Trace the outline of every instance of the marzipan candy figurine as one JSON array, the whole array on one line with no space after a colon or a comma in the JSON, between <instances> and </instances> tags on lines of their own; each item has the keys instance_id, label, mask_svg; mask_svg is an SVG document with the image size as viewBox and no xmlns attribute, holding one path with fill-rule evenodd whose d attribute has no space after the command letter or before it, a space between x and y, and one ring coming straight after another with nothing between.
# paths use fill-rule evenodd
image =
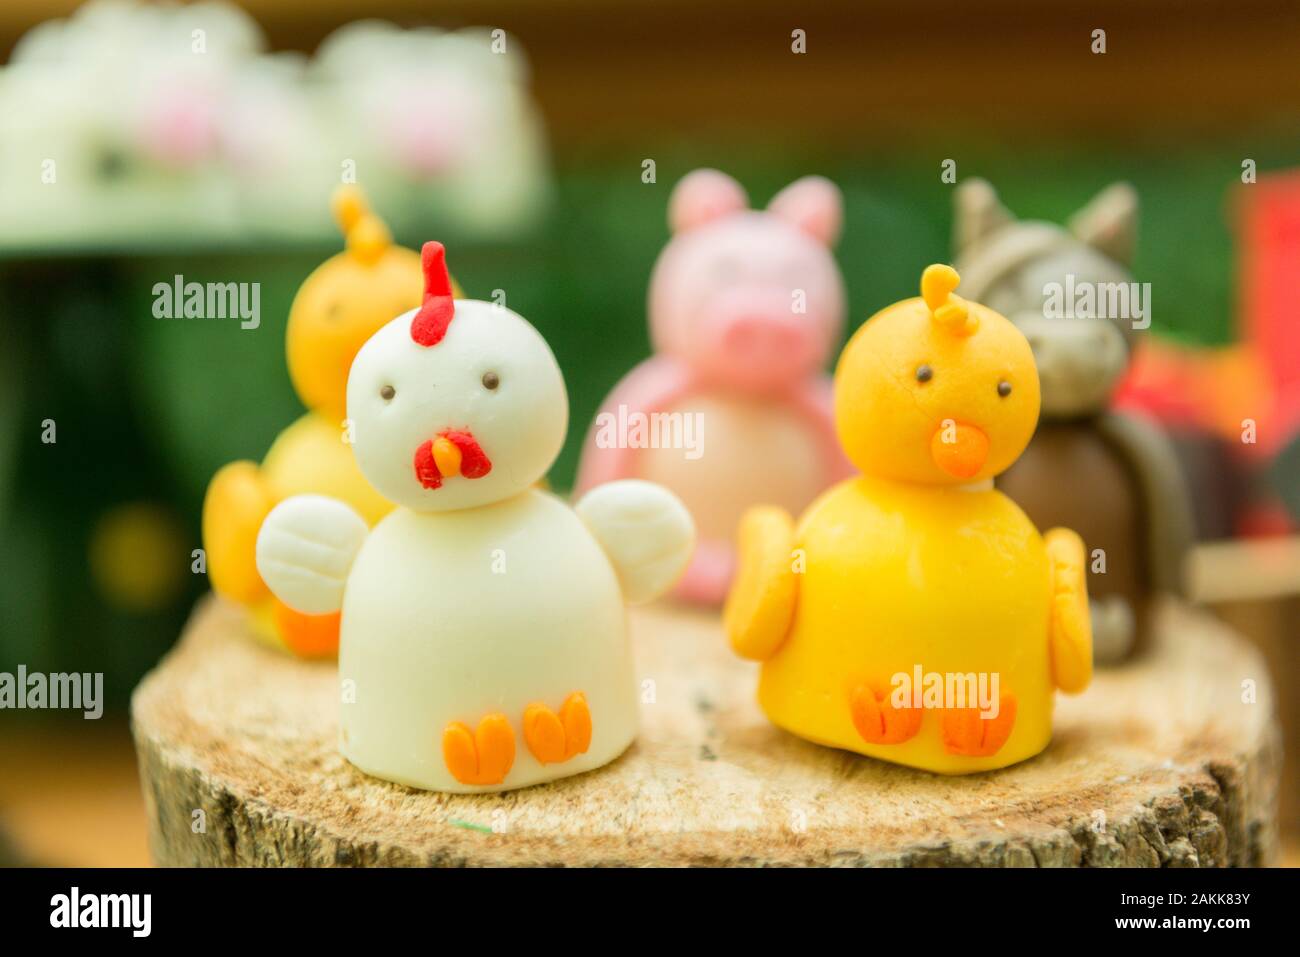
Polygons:
<instances>
[{"instance_id":1,"label":"marzipan candy figurine","mask_svg":"<svg viewBox=\"0 0 1300 957\"><path fill-rule=\"evenodd\" d=\"M1117 662L1141 649L1149 640L1156 593L1182 593L1182 564L1193 533L1187 489L1172 444L1157 425L1135 416L1108 411L1111 395L1126 370L1137 335L1150 319L1150 301L1143 303L1141 317L1130 271L1135 242L1137 197L1128 184L1111 185L1075 215L1064 229L1052 223L1015 220L984 180L966 180L957 188L954 238L964 293L1009 317L1024 333L1033 348L1042 390L1042 415L1034 438L1023 456L996 481L999 488L1017 502L1038 526L1063 525L1077 530L1086 544L1097 662ZM1127 300L1128 309L1109 308Z\"/></svg>"},{"instance_id":2,"label":"marzipan candy figurine","mask_svg":"<svg viewBox=\"0 0 1300 957\"><path fill-rule=\"evenodd\" d=\"M303 657L332 657L338 652L338 614L306 615L287 606L270 593L255 566L255 542L261 523L273 506L289 496L309 492L333 496L348 503L368 524L377 521L393 506L365 481L344 438L345 394L348 371L359 348L393 316L419 306L423 287L419 254L394 244L385 225L370 211L356 186L340 187L333 199L334 212L346 239L346 250L325 261L304 281L293 302L287 326L286 355L293 386L309 412L281 432L260 464L249 461L234 462L220 469L209 484L203 508L202 532L209 576L215 592L250 609L256 634Z\"/></svg>"},{"instance_id":3,"label":"marzipan candy figurine","mask_svg":"<svg viewBox=\"0 0 1300 957\"><path fill-rule=\"evenodd\" d=\"M820 495L796 524L784 509L767 506L748 511L739 530L739 570L723 615L730 642L740 656L762 662L757 700L774 724L812 741L939 773L960 774L1008 766L1041 752L1050 741L1055 690L1078 693L1091 681L1092 655L1083 545L1076 532L1058 527L1042 535L1012 500L993 488L992 479L1013 463L1031 439L1039 411L1039 384L1029 343L1013 324L993 310L953 295L960 279L951 266L933 265L921 277L921 297L898 302L873 316L850 338L835 372L835 422L844 451L861 473Z\"/></svg>"},{"instance_id":4,"label":"marzipan candy figurine","mask_svg":"<svg viewBox=\"0 0 1300 957\"><path fill-rule=\"evenodd\" d=\"M674 188L668 208L672 237L655 265L649 291L649 323L655 354L630 372L607 398L586 440L576 486L579 492L611 479L638 477L661 483L679 495L694 517L702 540L676 594L681 599L715 605L722 601L734 570L734 534L740 516L749 505L768 501L796 512L849 470L833 435L829 379L822 370L842 330L845 302L842 278L831 251L841 229L842 201L838 188L822 177L805 177L785 187L763 211L750 209L746 193L734 179L714 169L692 171Z\"/></svg>"},{"instance_id":5,"label":"marzipan candy figurine","mask_svg":"<svg viewBox=\"0 0 1300 957\"><path fill-rule=\"evenodd\" d=\"M521 315L493 303L453 298L441 243L424 245L425 302L384 325L359 352L348 377L347 414L354 424L356 461L375 491L398 506L373 528L343 500L317 495L289 497L268 514L257 540L257 567L277 597L304 614L341 612L341 751L357 768L382 778L425 789L458 792L507 790L583 772L606 764L624 751L637 733L639 697L626 623L625 604L650 600L672 586L688 562L694 537L690 515L671 493L646 481L630 480L597 485L573 507L537 486L561 450L567 428L568 394L548 343Z\"/></svg>"}]
</instances>

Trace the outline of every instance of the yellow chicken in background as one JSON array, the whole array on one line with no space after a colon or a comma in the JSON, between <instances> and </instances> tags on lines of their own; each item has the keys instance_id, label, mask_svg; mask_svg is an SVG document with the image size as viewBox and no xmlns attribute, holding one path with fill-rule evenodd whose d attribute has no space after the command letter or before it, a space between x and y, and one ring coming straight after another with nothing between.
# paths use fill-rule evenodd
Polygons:
<instances>
[{"instance_id":1,"label":"yellow chicken in background","mask_svg":"<svg viewBox=\"0 0 1300 957\"><path fill-rule=\"evenodd\" d=\"M840 445L862 474L827 490L796 524L780 509L760 506L746 514L739 532L740 568L724 612L731 647L741 656L762 662L757 700L774 724L812 741L939 773L958 774L1004 767L1040 753L1050 741L1054 691L1081 692L1092 678L1092 643L1086 591L1084 544L1074 532L1058 527L1041 536L1017 505L993 488L992 479L1018 459L1035 430L1040 404L1038 376L1028 341L1004 316L954 295L960 277L948 266L932 265L922 274L921 297L889 305L861 327L845 348L835 374L835 416Z\"/></svg>"},{"instance_id":2,"label":"yellow chicken in background","mask_svg":"<svg viewBox=\"0 0 1300 957\"><path fill-rule=\"evenodd\" d=\"M371 526L393 508L361 475L345 435L346 382L353 358L370 336L395 317L422 304L423 278L419 253L393 244L387 226L370 211L359 188L345 185L335 192L332 209L346 239L346 249L322 263L303 283L293 301L287 326L286 355L293 387L309 411L278 435L260 466L250 460L231 463L217 472L207 490L201 520L209 577L217 593L249 608L259 635L303 657L329 657L337 654L339 614L312 616L295 612L272 596L255 568L255 541L264 517L279 501L296 494L317 492L349 503Z\"/></svg>"}]
</instances>

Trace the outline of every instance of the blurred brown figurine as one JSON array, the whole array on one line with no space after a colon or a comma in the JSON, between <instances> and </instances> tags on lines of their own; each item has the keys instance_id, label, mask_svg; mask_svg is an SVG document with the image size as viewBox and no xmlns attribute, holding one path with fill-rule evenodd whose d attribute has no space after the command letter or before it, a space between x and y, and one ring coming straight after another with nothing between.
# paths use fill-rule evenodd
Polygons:
<instances>
[{"instance_id":1,"label":"blurred brown figurine","mask_svg":"<svg viewBox=\"0 0 1300 957\"><path fill-rule=\"evenodd\" d=\"M1066 227L1039 221L1017 221L985 180L963 181L956 193L954 244L964 295L1008 316L1025 334L1033 349L1041 380L1042 412L1035 436L1024 455L996 480L999 488L1018 502L1038 528L1062 526L1077 530L1087 545L1096 660L1115 663L1140 650L1149 638L1153 595L1182 591L1181 566L1192 532L1185 485L1169 440L1152 423L1108 410L1110 397L1127 367L1136 332L1150 324L1150 300L1129 272L1135 242L1137 198L1129 184L1113 184L1072 217Z\"/></svg>"}]
</instances>

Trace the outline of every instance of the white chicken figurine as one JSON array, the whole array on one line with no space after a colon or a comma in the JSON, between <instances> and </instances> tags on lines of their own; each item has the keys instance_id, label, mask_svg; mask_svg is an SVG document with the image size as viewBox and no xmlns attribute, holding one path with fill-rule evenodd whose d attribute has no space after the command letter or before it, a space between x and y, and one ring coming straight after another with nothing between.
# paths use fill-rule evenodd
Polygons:
<instances>
[{"instance_id":1,"label":"white chicken figurine","mask_svg":"<svg viewBox=\"0 0 1300 957\"><path fill-rule=\"evenodd\" d=\"M587 771L617 758L636 737L638 696L624 607L665 593L683 571L693 548L694 527L682 503L661 486L642 481L616 481L594 488L573 507L537 487L560 450L567 430L568 400L561 372L546 341L524 318L499 304L453 299L442 244L429 242L423 247L424 305L389 322L362 347L349 372L347 404L357 462L369 482L398 507L369 532L363 519L340 501L310 495L288 498L269 513L258 535L257 568L277 598L305 613L342 611L339 664L342 685L341 750L354 765L375 776L429 790L466 792L510 790Z\"/></svg>"}]
</instances>

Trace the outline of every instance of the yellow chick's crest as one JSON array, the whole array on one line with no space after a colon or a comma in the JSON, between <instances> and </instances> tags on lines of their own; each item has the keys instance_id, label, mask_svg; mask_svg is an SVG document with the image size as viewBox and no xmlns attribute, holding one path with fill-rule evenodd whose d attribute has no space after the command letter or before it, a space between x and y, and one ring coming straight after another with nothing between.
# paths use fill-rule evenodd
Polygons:
<instances>
[{"instance_id":1,"label":"yellow chick's crest","mask_svg":"<svg viewBox=\"0 0 1300 957\"><path fill-rule=\"evenodd\" d=\"M278 502L292 495L308 493L333 496L347 503L370 525L389 513L393 506L365 481L344 438L347 377L356 354L372 334L396 317L422 304L423 278L419 253L394 244L388 228L370 209L360 189L344 185L332 197L333 212L345 239L345 249L322 263L305 279L291 306L286 335L286 357L293 386L309 411L281 432L260 464L249 461L234 462L219 470L208 487L203 510L203 536L209 573L215 592L249 609L257 635L306 657L328 657L337 653L339 615L304 615L272 597L255 566L255 540L263 519Z\"/></svg>"},{"instance_id":2,"label":"yellow chick's crest","mask_svg":"<svg viewBox=\"0 0 1300 957\"><path fill-rule=\"evenodd\" d=\"M961 281L955 269L943 264L933 264L924 271L921 281L922 298L931 312L933 320L939 325L955 335L971 335L978 327L978 318L971 313L963 300L951 293Z\"/></svg>"},{"instance_id":3,"label":"yellow chick's crest","mask_svg":"<svg viewBox=\"0 0 1300 957\"><path fill-rule=\"evenodd\" d=\"M1017 505L993 488L991 479L1016 461L1035 430L1040 388L1029 343L1011 323L993 310L953 295L960 278L950 266L934 265L922 275L921 296L884 308L860 328L843 351L835 376L835 424L845 452L862 473L826 491L796 523L780 509L761 507L748 513L740 526L740 567L723 616L730 643L739 655L762 662L758 700L772 722L808 740L935 772L957 774L1003 767L1040 753L1050 742L1054 691L1080 692L1091 679L1092 655L1083 542L1068 528L1040 534Z\"/></svg>"}]
</instances>

